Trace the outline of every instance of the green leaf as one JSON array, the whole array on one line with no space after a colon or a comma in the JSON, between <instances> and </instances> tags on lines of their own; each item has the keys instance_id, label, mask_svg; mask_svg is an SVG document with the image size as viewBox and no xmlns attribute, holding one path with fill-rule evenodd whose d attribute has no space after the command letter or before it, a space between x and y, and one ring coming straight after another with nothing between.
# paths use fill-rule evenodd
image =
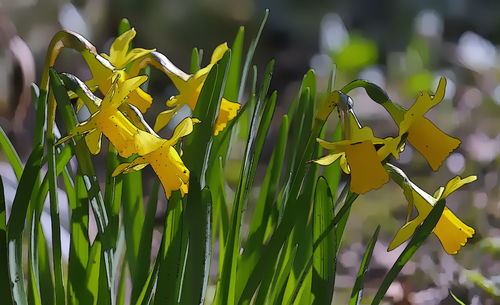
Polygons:
<instances>
[{"instance_id":1,"label":"green leaf","mask_svg":"<svg viewBox=\"0 0 500 305\"><path fill-rule=\"evenodd\" d=\"M114 300L113 277L113 262L112 245L113 241L109 235L110 230L108 230L109 222L109 215L106 208L97 178L88 149L82 138L72 140L75 144L74 150L78 161L79 169L84 181L85 186L88 191L89 200L95 217L98 231L100 235L102 246L98 249L103 251L103 258L106 272L108 292L108 300ZM51 69L49 71L52 90L57 102L59 113L62 118L67 130L70 132L74 129L77 123L76 115L73 109L68 95L59 76L55 70Z\"/></svg>"},{"instance_id":2,"label":"green leaf","mask_svg":"<svg viewBox=\"0 0 500 305\"><path fill-rule=\"evenodd\" d=\"M283 266L281 271L276 278L277 278L276 283L274 284L272 289L268 289L268 293L270 293L270 304L278 305L282 304L283 296L286 287L287 279L288 279L293 266L294 261L297 253L297 244L291 252L291 254L286 256L286 262ZM259 293L260 295L260 288Z\"/></svg>"},{"instance_id":3,"label":"green leaf","mask_svg":"<svg viewBox=\"0 0 500 305\"><path fill-rule=\"evenodd\" d=\"M158 269L158 276L156 292L154 299L154 305L173 304L177 303L178 297L177 283L180 281L181 266L184 262L181 260L182 244L183 215L182 202L179 192L175 192L168 201L166 214L165 225L162 242L164 245L163 252L158 255L157 260L161 260Z\"/></svg>"},{"instance_id":4,"label":"green leaf","mask_svg":"<svg viewBox=\"0 0 500 305\"><path fill-rule=\"evenodd\" d=\"M138 289L142 288L143 282L145 280L143 271L142 273L138 267L137 260L145 254L139 253L139 248L141 240L141 234L144 223L144 209L142 183L142 172L138 171L122 175L123 191L123 199L122 203L123 215L123 225L125 230L126 250L126 258L129 268L133 285L138 281ZM141 272L141 276L140 281L137 277L137 272Z\"/></svg>"},{"instance_id":5,"label":"green leaf","mask_svg":"<svg viewBox=\"0 0 500 305\"><path fill-rule=\"evenodd\" d=\"M243 166L240 175L239 184L236 192L230 228L228 234L226 249L224 255L223 262L223 267L220 280L217 287L216 304L222 304L226 302L233 303L238 298L236 288L236 268L239 255L240 243L240 235L242 215L248 201L248 195L253 183L254 176L270 123L275 110L277 93L274 91L270 98L266 101L267 92L269 87L274 62L270 62L267 67L259 98L253 115L243 161Z\"/></svg>"},{"instance_id":6,"label":"green leaf","mask_svg":"<svg viewBox=\"0 0 500 305\"><path fill-rule=\"evenodd\" d=\"M375 296L371 304L376 305L380 303L392 282L395 280L400 271L426 239L432 232L435 226L439 220L443 212L446 203L445 199L440 199L434 206L431 211L422 224L415 232L410 241L386 275Z\"/></svg>"},{"instance_id":7,"label":"green leaf","mask_svg":"<svg viewBox=\"0 0 500 305\"><path fill-rule=\"evenodd\" d=\"M90 245L88 234L89 218L88 212L89 208L87 192L83 176L79 173L75 178L75 200L68 201L75 204L70 205L71 210L70 227L70 249L68 267L68 303L73 305L84 304L86 293L85 287L82 283L82 279L86 279L86 271L89 257Z\"/></svg>"},{"instance_id":8,"label":"green leaf","mask_svg":"<svg viewBox=\"0 0 500 305\"><path fill-rule=\"evenodd\" d=\"M54 295L54 290L53 277L52 272L50 266L50 258L49 251L45 237L41 226L38 226L36 249L38 255L39 275L39 280L41 299L41 304L55 304ZM80 285L81 283L81 277L80 279Z\"/></svg>"},{"instance_id":9,"label":"green leaf","mask_svg":"<svg viewBox=\"0 0 500 305\"><path fill-rule=\"evenodd\" d=\"M12 168L15 174L18 181L20 180L23 170L23 166L19 156L16 151L9 139L2 128L0 126L0 145L6 156L8 161Z\"/></svg>"},{"instance_id":10,"label":"green leaf","mask_svg":"<svg viewBox=\"0 0 500 305\"><path fill-rule=\"evenodd\" d=\"M374 247L376 243L380 229L380 224L376 229L369 242L367 246L362 260L359 269L354 286L353 287L351 294L349 305L356 305L360 304L361 298L362 298L364 277L372 257Z\"/></svg>"},{"instance_id":11,"label":"green leaf","mask_svg":"<svg viewBox=\"0 0 500 305\"><path fill-rule=\"evenodd\" d=\"M0 265L3 266L0 270L0 293L3 297L5 302L8 304L12 304L12 297L10 288L10 284L9 275L6 266L8 266L7 247L7 238L6 215L5 202L3 182L0 175Z\"/></svg>"},{"instance_id":12,"label":"green leaf","mask_svg":"<svg viewBox=\"0 0 500 305\"><path fill-rule=\"evenodd\" d=\"M246 245L238 266L238 272L240 277L247 278L256 266L258 255L265 240L265 233L271 220L273 205L275 202L285 156L289 127L288 117L284 115L276 144L267 168L266 174L262 183L259 196L255 205L250 224Z\"/></svg>"},{"instance_id":13,"label":"green leaf","mask_svg":"<svg viewBox=\"0 0 500 305\"><path fill-rule=\"evenodd\" d=\"M195 181L196 177L191 176L190 189L187 197L186 212L184 215L184 222L188 230L189 239L188 254L185 269L180 304L202 304L204 303L210 268L211 250L211 216L212 200L210 191L207 187L200 191L199 183Z\"/></svg>"},{"instance_id":14,"label":"green leaf","mask_svg":"<svg viewBox=\"0 0 500 305\"><path fill-rule=\"evenodd\" d=\"M193 48L191 56L190 67L190 73L193 74L201 68L201 56L203 53L200 49L200 53L197 48Z\"/></svg>"},{"instance_id":15,"label":"green leaf","mask_svg":"<svg viewBox=\"0 0 500 305\"><path fill-rule=\"evenodd\" d=\"M33 82L32 87L32 98L33 98L36 110L36 117L34 133L34 137L33 144L36 145L43 144L45 141L45 129L47 101L48 95L46 91L39 89Z\"/></svg>"},{"instance_id":16,"label":"green leaf","mask_svg":"<svg viewBox=\"0 0 500 305\"><path fill-rule=\"evenodd\" d=\"M158 198L158 194L160 187L159 179L154 179L152 185L148 202L147 201L145 220L141 231L141 235L139 247L139 256L136 263L136 277L134 281L131 303L135 303L137 300L141 291L147 280L150 266L151 247L153 235Z\"/></svg>"},{"instance_id":17,"label":"green leaf","mask_svg":"<svg viewBox=\"0 0 500 305\"><path fill-rule=\"evenodd\" d=\"M246 80L248 76L248 74L255 51L260 38L264 27L266 22L269 15L269 9L266 9L256 36L251 42L247 52L243 69L241 76L241 79L238 97L237 101L241 102L245 93Z\"/></svg>"},{"instance_id":18,"label":"green leaf","mask_svg":"<svg viewBox=\"0 0 500 305\"><path fill-rule=\"evenodd\" d=\"M130 22L129 24L129 20L126 18L122 18L120 21L118 28L118 35L121 35L126 32L132 28Z\"/></svg>"},{"instance_id":19,"label":"green leaf","mask_svg":"<svg viewBox=\"0 0 500 305\"><path fill-rule=\"evenodd\" d=\"M300 160L295 168L289 169L289 178L284 188L283 195L281 200L285 203L282 212L280 222L276 229L271 236L267 244L263 247L257 265L261 268L253 270L243 290L241 297L238 301L238 304L248 304L260 283L272 266L281 249L283 244L293 228L295 215L302 213L306 213L309 207L298 200L298 194L300 190L300 186L305 176L308 161L312 159L314 147L316 146L316 137L320 134L328 114L327 112L326 115L316 116L314 120L312 130L306 142L302 144L300 150L302 154Z\"/></svg>"},{"instance_id":20,"label":"green leaf","mask_svg":"<svg viewBox=\"0 0 500 305\"><path fill-rule=\"evenodd\" d=\"M21 305L27 304L27 297L24 285L24 275L22 258L23 254L22 245L22 234L24 229L27 211L34 185L40 171L42 161L43 149L41 145L35 147L30 156L22 173L13 203L10 216L7 227L8 253L8 259L9 263L8 267L13 300L16 304Z\"/></svg>"},{"instance_id":21,"label":"green leaf","mask_svg":"<svg viewBox=\"0 0 500 305\"><path fill-rule=\"evenodd\" d=\"M99 280L100 267L102 262L101 255L102 250L101 249L102 245L100 241L100 236L98 235L95 240L91 247L87 265L86 267L85 284L85 297L82 301L81 304L95 305L99 304L99 286L100 278Z\"/></svg>"},{"instance_id":22,"label":"green leaf","mask_svg":"<svg viewBox=\"0 0 500 305\"><path fill-rule=\"evenodd\" d=\"M225 98L231 101L236 101L240 103L243 101L238 100L239 92L239 87L241 75L240 75L243 45L245 30L244 26L240 26L231 48L231 59L228 74L226 86L224 94Z\"/></svg>"},{"instance_id":23,"label":"green leaf","mask_svg":"<svg viewBox=\"0 0 500 305\"><path fill-rule=\"evenodd\" d=\"M58 197L57 184L56 161L55 159L56 155L54 145L54 137L53 133L48 131L47 134L47 147L48 169L47 175L49 184L50 211L51 219L52 241L52 260L54 271L54 277L56 301L56 305L63 305L66 303L62 268L61 237L59 212Z\"/></svg>"},{"instance_id":24,"label":"green leaf","mask_svg":"<svg viewBox=\"0 0 500 305\"><path fill-rule=\"evenodd\" d=\"M313 256L313 267L312 292L314 295L314 304L331 304L333 295L333 290L335 277L336 261L336 235L333 229L328 235L319 245ZM333 219L333 208L332 210L333 198L327 180L321 176L316 184L315 199L313 209L313 237L315 241L322 233Z\"/></svg>"},{"instance_id":25,"label":"green leaf","mask_svg":"<svg viewBox=\"0 0 500 305\"><path fill-rule=\"evenodd\" d=\"M127 268L126 269L127 264L122 264L121 267L119 282L118 287L116 305L125 305L126 289L126 281L128 277L128 273L126 272Z\"/></svg>"}]
</instances>

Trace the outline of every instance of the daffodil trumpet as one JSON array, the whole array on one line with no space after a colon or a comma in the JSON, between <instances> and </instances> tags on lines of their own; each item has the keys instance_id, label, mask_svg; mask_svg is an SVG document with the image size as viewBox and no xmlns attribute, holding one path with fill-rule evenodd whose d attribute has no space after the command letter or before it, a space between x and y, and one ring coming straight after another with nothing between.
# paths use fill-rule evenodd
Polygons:
<instances>
[{"instance_id":1,"label":"daffodil trumpet","mask_svg":"<svg viewBox=\"0 0 500 305\"><path fill-rule=\"evenodd\" d=\"M180 190L182 196L188 192L189 171L182 161L174 146L178 143L179 139L191 133L193 129L193 124L200 122L196 119L186 118L176 127L171 138L167 140L159 138L149 133L141 132L134 138L142 144L136 146L144 149L138 152L138 157L129 163L123 163L118 166L113 173L113 176L123 173L139 170L150 164L160 180L164 188L167 198L170 198L172 190Z\"/></svg>"},{"instance_id":2,"label":"daffodil trumpet","mask_svg":"<svg viewBox=\"0 0 500 305\"><path fill-rule=\"evenodd\" d=\"M389 245L388 251L393 250L411 237L417 228L428 215L437 201L446 197L464 185L476 180L477 176L471 176L464 178L457 176L448 182L445 187L440 187L432 196L422 190L410 180L402 170L387 162L385 166L393 180L401 187L408 202L408 213L406 223L399 229L394 238ZM466 243L468 238L471 238L475 232L473 228L462 222L452 211L445 207L444 211L436 226L433 231L440 241L445 251L449 254L456 254ZM414 206L418 212L418 216L411 220L410 219Z\"/></svg>"}]
</instances>

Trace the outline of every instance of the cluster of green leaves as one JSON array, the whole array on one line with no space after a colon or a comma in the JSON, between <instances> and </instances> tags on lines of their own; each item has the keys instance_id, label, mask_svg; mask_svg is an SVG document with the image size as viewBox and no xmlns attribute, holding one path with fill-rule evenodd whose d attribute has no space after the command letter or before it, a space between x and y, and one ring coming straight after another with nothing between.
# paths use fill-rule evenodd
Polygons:
<instances>
[{"instance_id":1,"label":"cluster of green leaves","mask_svg":"<svg viewBox=\"0 0 500 305\"><path fill-rule=\"evenodd\" d=\"M159 185L157 181L144 191L141 171L113 177L111 173L120 160L113 148L108 149L105 188L99 184L91 156L82 138L76 138L72 145L54 147L53 131L45 132L47 98L55 97L59 114L66 130L70 132L78 122L62 78L52 69L50 73L50 92L32 90L36 103L37 121L33 151L24 166L6 135L0 130L0 144L19 181L15 199L7 222L2 184L0 179L0 293L4 304L137 304L330 304L334 296L336 264L351 207L358 195L350 192L348 185L339 193L340 169L337 163L326 169L321 177L319 166L309 161L322 155L315 139L326 134L326 116L316 116L323 94L316 94L316 79L313 71L307 72L287 114L275 119L277 92L269 92L274 62L269 63L261 77L251 62L268 13L244 56L244 28L240 28L230 50L209 72L193 115L202 122L182 143L183 158L191 172L188 195L183 198L176 192L168 201L158 253L151 253L155 213L157 209ZM440 200L383 280L371 304L379 304L388 288L404 265L432 231L444 208L444 200ZM238 141L246 142L233 201L226 196L227 185L224 174L232 143ZM246 101L237 117L217 137L211 133L222 96L230 100ZM64 190L69 204L70 246L68 263L62 260L58 186ZM364 279L379 232L378 227L367 245L351 295L350 304L360 304ZM262 184L254 181L272 120L280 120L280 126ZM48 243L40 224L43 205L49 193L53 242ZM191 71L199 70L202 52L194 49L191 62ZM89 217L96 219L98 234L92 242L89 237ZM74 156L78 162L75 173L67 164ZM215 298L208 297L209 286L215 286ZM250 201L252 190L258 190L256 201ZM339 140L340 134L338 127L332 138ZM243 231L243 222L249 218L248 229ZM45 164L48 170L44 175L41 169ZM146 205L143 194L150 194ZM122 23L120 31L128 30ZM27 247L28 257L22 254Z\"/></svg>"}]
</instances>

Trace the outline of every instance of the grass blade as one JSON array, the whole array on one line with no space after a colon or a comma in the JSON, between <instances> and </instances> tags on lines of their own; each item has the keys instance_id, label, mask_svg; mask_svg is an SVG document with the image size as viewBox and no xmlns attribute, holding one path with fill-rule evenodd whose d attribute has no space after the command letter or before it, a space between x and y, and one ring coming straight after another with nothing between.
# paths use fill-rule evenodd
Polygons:
<instances>
[{"instance_id":1,"label":"grass blade","mask_svg":"<svg viewBox=\"0 0 500 305\"><path fill-rule=\"evenodd\" d=\"M24 276L22 258L22 234L24 230L27 211L34 185L40 171L42 160L43 150L43 146L36 146L32 152L23 171L12 206L11 214L7 226L8 254L8 265L10 281L12 292L13 302L19 305L27 305L27 297L24 285Z\"/></svg>"},{"instance_id":2,"label":"grass blade","mask_svg":"<svg viewBox=\"0 0 500 305\"><path fill-rule=\"evenodd\" d=\"M139 281L137 290L143 286L144 277L138 280L138 272L139 271L137 262L142 255L139 251L139 248L141 240L141 233L144 223L144 209L142 183L142 173L138 171L122 175L123 191L123 199L122 203L123 215L123 225L125 229L126 251L126 258L129 268L133 284Z\"/></svg>"},{"instance_id":3,"label":"grass blade","mask_svg":"<svg viewBox=\"0 0 500 305\"><path fill-rule=\"evenodd\" d=\"M376 305L380 303L387 291L389 287L404 266L432 232L435 226L439 220L443 212L446 203L445 199L440 199L434 206L431 211L422 224L415 232L410 241L386 275L375 296L371 304Z\"/></svg>"},{"instance_id":4,"label":"grass blade","mask_svg":"<svg viewBox=\"0 0 500 305\"><path fill-rule=\"evenodd\" d=\"M380 229L380 224L376 229L369 242L367 246L362 260L360 266L356 279L355 283L353 287L350 299L349 305L358 305L361 301L363 290L363 281L372 256L373 252L378 236Z\"/></svg>"},{"instance_id":5,"label":"grass blade","mask_svg":"<svg viewBox=\"0 0 500 305\"><path fill-rule=\"evenodd\" d=\"M167 209L162 243L164 244L163 252L158 255L157 260L161 260L158 269L158 277L154 301L154 305L173 304L177 303L178 298L177 283L180 277L182 260L181 262L182 241L183 215L182 201L178 192L174 192L167 205Z\"/></svg>"},{"instance_id":6,"label":"grass blade","mask_svg":"<svg viewBox=\"0 0 500 305\"><path fill-rule=\"evenodd\" d=\"M8 137L5 133L3 129L0 126L0 146L4 152L6 156L8 161L12 168L15 174L18 181L20 180L23 170L23 166L20 158Z\"/></svg>"},{"instance_id":7,"label":"grass blade","mask_svg":"<svg viewBox=\"0 0 500 305\"><path fill-rule=\"evenodd\" d=\"M238 30L237 34L231 46L231 59L228 74L226 86L224 93L225 98L231 101L236 101L240 103L243 101L238 100L239 90L239 86L241 74L241 64L243 45L244 39L245 29L242 25Z\"/></svg>"},{"instance_id":8,"label":"grass blade","mask_svg":"<svg viewBox=\"0 0 500 305\"><path fill-rule=\"evenodd\" d=\"M256 36L251 42L247 52L243 69L241 76L241 79L239 91L238 98L237 100L241 102L243 100L243 96L245 91L246 81L251 64L257 45L259 41L264 27L266 22L269 15L269 9L266 9L258 31Z\"/></svg>"},{"instance_id":9,"label":"grass blade","mask_svg":"<svg viewBox=\"0 0 500 305\"><path fill-rule=\"evenodd\" d=\"M236 291L236 274L237 262L239 259L240 235L242 215L248 201L248 195L252 185L256 169L271 120L275 110L277 93L275 91L266 102L265 99L269 86L274 62L270 62L266 70L265 76L258 101L253 115L243 161L243 166L240 174L240 178L233 205L233 213L223 260L223 267L221 275L221 280L217 288L216 304L231 303L235 303L240 293ZM247 279L239 279L239 281L245 282Z\"/></svg>"},{"instance_id":10,"label":"grass blade","mask_svg":"<svg viewBox=\"0 0 500 305\"><path fill-rule=\"evenodd\" d=\"M75 201L70 200L71 215L70 222L70 250L68 266L68 303L72 305L84 304L85 297L86 293L84 285L81 284L81 280L86 277L86 267L88 263L90 247L88 233L89 218L88 211L89 209L87 191L85 187L84 179L82 175L78 174L75 179Z\"/></svg>"},{"instance_id":11,"label":"grass blade","mask_svg":"<svg viewBox=\"0 0 500 305\"><path fill-rule=\"evenodd\" d=\"M189 238L189 254L187 259L180 300L180 304L203 304L204 302L210 268L211 248L211 212L212 200L210 191L207 187L200 191L199 185L196 180L189 183L191 189L188 194L186 209L184 220L187 226Z\"/></svg>"},{"instance_id":12,"label":"grass blade","mask_svg":"<svg viewBox=\"0 0 500 305\"><path fill-rule=\"evenodd\" d=\"M332 300L336 265L336 235L334 229L329 234L319 245L317 249L313 254L313 265L312 292L314 295L314 304L330 304ZM315 193L315 199L313 207L313 237L315 241L321 235L328 225L333 219L333 212L332 208L333 198L327 180L321 176L317 181Z\"/></svg>"},{"instance_id":13,"label":"grass blade","mask_svg":"<svg viewBox=\"0 0 500 305\"><path fill-rule=\"evenodd\" d=\"M203 53L203 52L201 49L200 52L197 48L193 48L191 56L190 65L190 73L193 74L200 69L201 65L201 57Z\"/></svg>"},{"instance_id":14,"label":"grass blade","mask_svg":"<svg viewBox=\"0 0 500 305\"><path fill-rule=\"evenodd\" d=\"M78 139L75 141L75 154L77 158L80 172L84 179L85 186L88 191L89 200L95 217L102 247L98 247L104 254L103 258L106 271L108 294L106 298L110 300L112 305L114 301L113 266L112 240L108 230L109 222L109 217L95 172L89 152L86 145L82 139ZM62 81L57 73L52 68L49 72L50 76L51 86L58 105L58 109L65 125L68 131L72 131L75 127L77 123L76 116L66 90L62 85Z\"/></svg>"},{"instance_id":15,"label":"grass blade","mask_svg":"<svg viewBox=\"0 0 500 305\"><path fill-rule=\"evenodd\" d=\"M5 200L3 182L0 175L0 266L8 266L7 247L7 236L6 217ZM0 270L0 293L3 297L5 302L8 304L12 304L12 297L10 287L10 282L8 273L7 268L2 267Z\"/></svg>"},{"instance_id":16,"label":"grass blade","mask_svg":"<svg viewBox=\"0 0 500 305\"><path fill-rule=\"evenodd\" d=\"M154 179L146 209L145 220L141 231L141 235L138 254L140 254L136 263L136 277L134 283L131 299L132 304L136 302L142 290L147 281L150 267L151 246L155 221L154 222L158 200L158 194L160 186L159 180Z\"/></svg>"},{"instance_id":17,"label":"grass blade","mask_svg":"<svg viewBox=\"0 0 500 305\"><path fill-rule=\"evenodd\" d=\"M275 202L285 156L289 127L288 117L284 115L277 142L268 165L267 171L261 186L261 190L253 212L245 248L240 260L238 267L240 276L244 278L248 278L251 272L255 267L260 249L265 241L265 234L272 216L273 203Z\"/></svg>"}]
</instances>

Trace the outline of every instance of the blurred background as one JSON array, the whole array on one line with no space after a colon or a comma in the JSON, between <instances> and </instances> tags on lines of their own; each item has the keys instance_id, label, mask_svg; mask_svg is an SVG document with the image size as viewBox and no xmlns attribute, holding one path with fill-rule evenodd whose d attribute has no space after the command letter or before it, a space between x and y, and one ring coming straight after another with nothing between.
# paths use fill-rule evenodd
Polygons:
<instances>
[{"instance_id":1,"label":"blurred background","mask_svg":"<svg viewBox=\"0 0 500 305\"><path fill-rule=\"evenodd\" d=\"M450 157L438 172L433 172L421 156L408 147L397 162L418 185L431 194L455 176L478 175L478 181L464 187L449 197L448 206L466 223L476 229L476 234L456 256L446 255L434 235L425 243L389 290L388 299L391 304L456 304L449 295L449 289L467 304L500 304L500 170L500 2L484 0L480 1L453 0L439 1L307 1L207 0L182 0L169 1L147 0L81 0L73 1L1 0L0 9L0 125L9 135L17 149L25 156L29 153L34 117L29 84L39 81L47 46L54 33L63 28L78 32L92 42L100 52L107 52L116 34L119 21L126 16L139 33L134 41L136 47L155 48L187 72L192 48L197 47L205 50L205 62L215 47L222 42L231 43L240 25L246 26L246 44L254 36L265 9L269 8L271 12L256 53L255 62L261 72L267 60L276 59L276 67L271 87L278 90L279 114L284 113L296 93L303 75L310 67L316 71L319 91L326 87L332 64L336 65L335 89L339 89L354 78L364 78L386 89L392 100L411 107L419 90L435 90L439 76L446 76L448 83L445 100L427 115L445 132L462 140L462 144ZM375 250L365 296L372 293L404 247L386 253L387 245L405 219L406 203L402 191L392 182L381 189L360 197L352 211L337 273L335 304L345 304L367 241L378 224L382 224L381 236ZM395 135L397 127L381 107L370 101L363 90L352 91L356 111L362 123L373 128L377 136ZM59 72L71 72L86 79L90 76L83 61L75 52L65 51L56 65ZM159 110L167 98L176 93L175 89L165 77L153 74L151 88ZM0 169L2 176L8 177L10 169L0 153ZM228 179L238 175L238 167L227 169Z\"/></svg>"}]
</instances>

